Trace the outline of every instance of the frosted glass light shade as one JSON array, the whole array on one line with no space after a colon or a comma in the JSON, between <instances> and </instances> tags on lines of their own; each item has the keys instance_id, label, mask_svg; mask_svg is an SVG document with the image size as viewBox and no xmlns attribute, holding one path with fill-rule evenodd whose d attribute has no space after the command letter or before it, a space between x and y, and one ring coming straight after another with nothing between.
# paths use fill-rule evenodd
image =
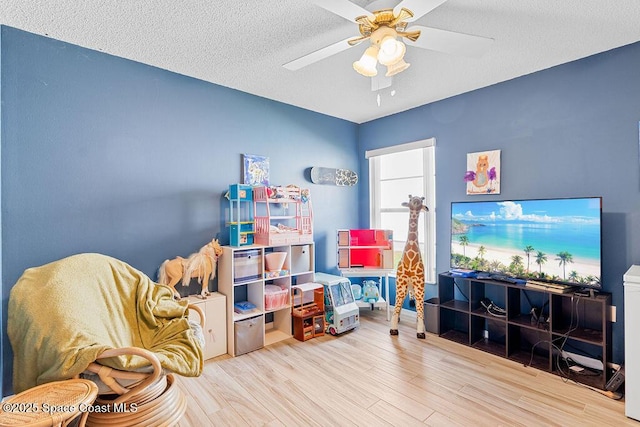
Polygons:
<instances>
[{"instance_id":1,"label":"frosted glass light shade","mask_svg":"<svg viewBox=\"0 0 640 427\"><path fill-rule=\"evenodd\" d=\"M380 43L380 50L386 54L387 55L392 55L395 53L397 46L396 47L397 42L395 36L389 35L384 37Z\"/></svg>"},{"instance_id":2,"label":"frosted glass light shade","mask_svg":"<svg viewBox=\"0 0 640 427\"><path fill-rule=\"evenodd\" d=\"M385 74L388 78L399 73L407 69L410 65L410 63L406 63L403 59L399 59L401 60L391 65L387 65L387 73Z\"/></svg>"},{"instance_id":3,"label":"frosted glass light shade","mask_svg":"<svg viewBox=\"0 0 640 427\"><path fill-rule=\"evenodd\" d=\"M402 60L406 51L406 47L404 43L398 41L391 37L386 37L381 44L381 48L378 54L378 61L383 65L389 66L394 64Z\"/></svg>"},{"instance_id":4,"label":"frosted glass light shade","mask_svg":"<svg viewBox=\"0 0 640 427\"><path fill-rule=\"evenodd\" d=\"M376 67L377 63L377 57L379 50L377 46L373 45L366 49L360 60L353 63L353 68L360 74L368 77L372 77L377 75L377 71Z\"/></svg>"}]
</instances>

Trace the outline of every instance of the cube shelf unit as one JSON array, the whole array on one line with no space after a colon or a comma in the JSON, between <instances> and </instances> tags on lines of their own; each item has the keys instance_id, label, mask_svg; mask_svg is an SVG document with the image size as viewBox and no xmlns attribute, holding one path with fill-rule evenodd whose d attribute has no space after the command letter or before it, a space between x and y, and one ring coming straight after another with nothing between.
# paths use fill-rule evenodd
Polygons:
<instances>
[{"instance_id":1,"label":"cube shelf unit","mask_svg":"<svg viewBox=\"0 0 640 427\"><path fill-rule=\"evenodd\" d=\"M314 243L266 246L262 245L253 245L240 247L224 246L223 253L218 262L218 290L227 297L226 311L227 315L227 351L229 355L236 356L288 338L292 337L291 304L291 286L314 281ZM282 270L273 272L266 271L265 255L271 252L283 252L287 254ZM282 305L273 306L270 300L264 301L272 296L264 292L267 285L274 285L286 290L286 297ZM240 314L234 310L234 303L249 301L256 308Z\"/></svg>"},{"instance_id":2,"label":"cube shelf unit","mask_svg":"<svg viewBox=\"0 0 640 427\"><path fill-rule=\"evenodd\" d=\"M253 244L254 239L253 198L253 190L251 185L233 184L229 186L228 198L229 200L229 219L227 224L230 228L230 246L241 246Z\"/></svg>"},{"instance_id":3,"label":"cube shelf unit","mask_svg":"<svg viewBox=\"0 0 640 427\"><path fill-rule=\"evenodd\" d=\"M285 188L277 187L282 190L283 197L277 198L269 197L269 188L263 186L253 187L253 199L255 228L255 243L268 246L304 243L309 243L313 241L313 219L311 201L302 199L299 187L290 186Z\"/></svg>"},{"instance_id":4,"label":"cube shelf unit","mask_svg":"<svg viewBox=\"0 0 640 427\"><path fill-rule=\"evenodd\" d=\"M611 294L602 292L593 297L576 295L572 293L560 293L492 280L459 277L455 277L448 273L443 273L438 276L439 322L439 335L444 338L499 356L541 369L599 389L604 389L610 375L608 365L612 356L611 335L611 322L608 316L611 304ZM560 350L576 354L589 355L602 363L602 370L572 371L562 359ZM486 298L505 311L503 317L490 314L480 302ZM536 317L531 314L534 307L539 310Z\"/></svg>"}]
</instances>

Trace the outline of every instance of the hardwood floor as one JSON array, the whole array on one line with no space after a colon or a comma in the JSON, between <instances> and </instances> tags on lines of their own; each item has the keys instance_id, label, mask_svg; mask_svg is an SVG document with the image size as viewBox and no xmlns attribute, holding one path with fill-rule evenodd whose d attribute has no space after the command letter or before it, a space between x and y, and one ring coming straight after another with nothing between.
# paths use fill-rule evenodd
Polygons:
<instances>
[{"instance_id":1,"label":"hardwood floor","mask_svg":"<svg viewBox=\"0 0 640 427\"><path fill-rule=\"evenodd\" d=\"M639 422L624 417L624 400L614 400L572 382L565 382L560 377L448 341L428 333L426 340L417 340L414 321L400 322L400 336L391 337L384 311L361 310L361 328L338 337L327 335L304 342L290 339L235 358L223 356L208 361L200 378L179 378L178 384L188 397L188 410L179 425L183 427L222 426L470 426L640 426Z\"/></svg>"}]
</instances>

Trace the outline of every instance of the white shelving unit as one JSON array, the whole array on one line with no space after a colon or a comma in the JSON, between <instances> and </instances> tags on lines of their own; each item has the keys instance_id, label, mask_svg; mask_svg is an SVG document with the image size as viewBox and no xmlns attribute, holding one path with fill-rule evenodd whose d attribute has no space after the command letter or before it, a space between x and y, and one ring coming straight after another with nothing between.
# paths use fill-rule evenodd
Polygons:
<instances>
[{"instance_id":1,"label":"white shelving unit","mask_svg":"<svg viewBox=\"0 0 640 427\"><path fill-rule=\"evenodd\" d=\"M314 277L314 243L309 243L267 246L255 245L239 247L227 246L223 247L223 253L218 262L218 290L227 297L226 303L227 325L227 353L232 356L237 356L273 343L292 337L291 302L291 286L312 281ZM274 272L266 271L265 255L271 252L283 252L287 254L282 270ZM265 304L265 298L271 298L264 292L267 285L275 285L287 292L282 305ZM239 313L234 310L234 303L248 301L256 307L248 312Z\"/></svg>"}]
</instances>

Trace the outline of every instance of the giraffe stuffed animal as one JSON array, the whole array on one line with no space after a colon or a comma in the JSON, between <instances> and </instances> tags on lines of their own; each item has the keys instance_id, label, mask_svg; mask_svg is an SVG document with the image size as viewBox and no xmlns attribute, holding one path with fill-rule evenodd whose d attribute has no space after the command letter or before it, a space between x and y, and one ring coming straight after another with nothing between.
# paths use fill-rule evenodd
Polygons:
<instances>
[{"instance_id":1,"label":"giraffe stuffed animal","mask_svg":"<svg viewBox=\"0 0 640 427\"><path fill-rule=\"evenodd\" d=\"M403 302L408 293L413 295L416 303L417 321L417 338L421 339L425 339L424 318L424 307L422 302L424 299L424 285L425 281L424 268L418 238L418 222L419 216L422 211L428 211L428 209L423 203L424 197L413 196L409 195L409 202L402 203L402 206L409 208L409 228L407 240L402 256L397 266L396 283L396 299L394 312L391 322L390 335L398 335L398 328L399 318Z\"/></svg>"}]
</instances>

